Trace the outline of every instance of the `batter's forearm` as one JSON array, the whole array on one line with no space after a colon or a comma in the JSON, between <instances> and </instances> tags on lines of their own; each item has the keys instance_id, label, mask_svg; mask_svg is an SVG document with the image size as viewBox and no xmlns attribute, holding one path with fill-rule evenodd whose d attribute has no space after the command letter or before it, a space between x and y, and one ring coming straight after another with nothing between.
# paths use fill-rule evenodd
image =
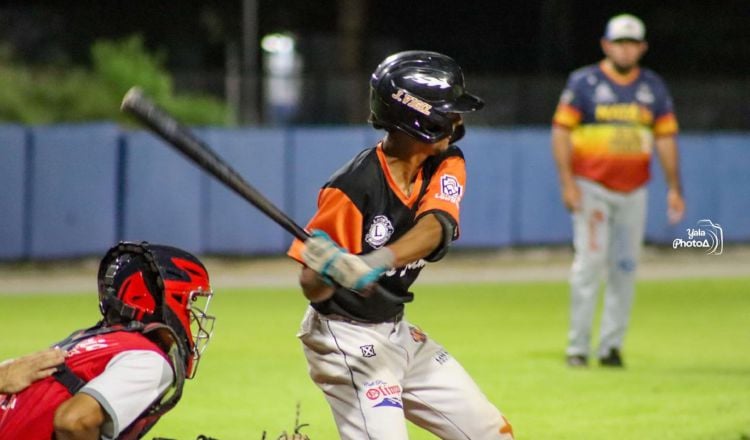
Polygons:
<instances>
[{"instance_id":1,"label":"batter's forearm","mask_svg":"<svg viewBox=\"0 0 750 440\"><path fill-rule=\"evenodd\" d=\"M400 267L428 256L442 243L443 235L443 227L440 222L434 215L429 214L422 217L415 226L395 242L387 246L394 253L395 261L392 267Z\"/></svg>"},{"instance_id":2,"label":"batter's forearm","mask_svg":"<svg viewBox=\"0 0 750 440\"><path fill-rule=\"evenodd\" d=\"M319 302L329 298L334 292L334 287L326 283L316 272L309 268L304 267L300 273L299 282L302 289L303 293L308 300L312 302Z\"/></svg>"}]
</instances>

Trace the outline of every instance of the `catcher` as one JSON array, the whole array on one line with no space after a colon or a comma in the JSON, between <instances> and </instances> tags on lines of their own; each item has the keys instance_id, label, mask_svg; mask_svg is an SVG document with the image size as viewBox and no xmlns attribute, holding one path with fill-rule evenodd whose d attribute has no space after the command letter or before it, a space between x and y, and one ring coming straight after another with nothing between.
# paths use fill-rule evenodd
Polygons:
<instances>
[{"instance_id":1,"label":"catcher","mask_svg":"<svg viewBox=\"0 0 750 440\"><path fill-rule=\"evenodd\" d=\"M68 352L65 361L52 376L39 380L16 394L0 394L0 439L140 439L162 416L179 402L185 380L195 376L199 359L212 334L214 318L206 314L208 303L212 295L208 274L203 264L193 255L173 247L140 243L122 242L109 250L101 261L98 272L99 307L103 319L92 327L77 331L56 345Z\"/></svg>"}]
</instances>

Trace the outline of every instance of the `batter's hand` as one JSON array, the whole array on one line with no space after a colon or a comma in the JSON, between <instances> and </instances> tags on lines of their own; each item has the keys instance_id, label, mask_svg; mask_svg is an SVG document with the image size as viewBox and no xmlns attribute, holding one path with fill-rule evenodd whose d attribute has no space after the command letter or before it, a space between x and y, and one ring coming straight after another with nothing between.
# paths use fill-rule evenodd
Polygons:
<instances>
[{"instance_id":1,"label":"batter's hand","mask_svg":"<svg viewBox=\"0 0 750 440\"><path fill-rule=\"evenodd\" d=\"M682 219L684 215L685 209L685 203L681 193L675 189L669 189L667 195L667 212L668 220L670 224L674 224L679 223Z\"/></svg>"},{"instance_id":2,"label":"batter's hand","mask_svg":"<svg viewBox=\"0 0 750 440\"><path fill-rule=\"evenodd\" d=\"M346 252L332 240L328 234L323 231L315 230L311 233L311 237L304 242L305 246L302 252L302 257L307 267L318 273L327 284L332 285L333 283L330 277L326 274L326 270L333 260L337 259L342 252Z\"/></svg>"},{"instance_id":3,"label":"batter's hand","mask_svg":"<svg viewBox=\"0 0 750 440\"><path fill-rule=\"evenodd\" d=\"M563 202L565 206L569 211L574 212L579 211L581 204L581 194L580 189L577 183L574 181L567 184L563 185L561 192Z\"/></svg>"},{"instance_id":4,"label":"batter's hand","mask_svg":"<svg viewBox=\"0 0 750 440\"><path fill-rule=\"evenodd\" d=\"M349 289L360 291L377 280L383 273L391 267L395 258L392 252L387 248L382 248L364 256L354 255L335 244L325 232L316 230L309 239L305 241L305 247L302 253L303 260L308 267L324 277L328 277L340 285Z\"/></svg>"},{"instance_id":5,"label":"batter's hand","mask_svg":"<svg viewBox=\"0 0 750 440\"><path fill-rule=\"evenodd\" d=\"M67 354L66 352L58 348L52 348L15 359L8 360L0 363L0 394L10 394L22 391L32 383L38 380L51 376L55 371L57 366L63 363Z\"/></svg>"}]
</instances>

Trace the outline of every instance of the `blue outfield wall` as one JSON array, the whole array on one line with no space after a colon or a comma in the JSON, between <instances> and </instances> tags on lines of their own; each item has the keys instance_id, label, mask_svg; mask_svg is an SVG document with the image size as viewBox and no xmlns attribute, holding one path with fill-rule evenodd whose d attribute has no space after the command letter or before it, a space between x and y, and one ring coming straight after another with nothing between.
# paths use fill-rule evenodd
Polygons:
<instances>
[{"instance_id":1,"label":"blue outfield wall","mask_svg":"<svg viewBox=\"0 0 750 440\"><path fill-rule=\"evenodd\" d=\"M25 189L30 198L28 218L29 240L28 257L35 259L88 255L103 244L115 241L116 201L114 196L116 188L119 130L115 124L87 124L83 125L62 125L31 129L31 163L27 171L30 175L30 187Z\"/></svg>"},{"instance_id":2,"label":"blue outfield wall","mask_svg":"<svg viewBox=\"0 0 750 440\"><path fill-rule=\"evenodd\" d=\"M209 177L207 184L206 202L202 208L205 216L203 235L203 249L206 253L230 255L240 255L249 253L260 254L278 253L287 243L287 233L234 192L212 177ZM248 129L226 130L210 129L198 134L247 181L275 205L283 209L288 185L285 172L286 164L286 136L283 131L267 129Z\"/></svg>"},{"instance_id":3,"label":"blue outfield wall","mask_svg":"<svg viewBox=\"0 0 750 440\"><path fill-rule=\"evenodd\" d=\"M176 245L201 254L248 255L284 253L292 237L231 191L148 132L125 130L111 123L25 127L0 124L0 260L39 259L99 255L118 239L141 240ZM486 248L570 243L572 221L560 202L557 174L549 147L549 131L545 128L474 128L460 143L466 157L468 177L461 215L461 237L456 247ZM200 128L195 131L265 196L303 226L315 210L318 189L333 172L361 150L374 144L382 134L365 126L340 127L242 128ZM696 227L698 221L705 218L723 227L725 242L750 242L750 133L689 133L680 137L682 173L688 207L684 221L677 225L666 224L666 191L659 160L653 160L646 233L648 242L665 244L686 236L685 228Z\"/></svg>"},{"instance_id":4,"label":"blue outfield wall","mask_svg":"<svg viewBox=\"0 0 750 440\"><path fill-rule=\"evenodd\" d=\"M18 259L28 254L26 237L29 233L26 229L26 203L29 199L26 193L27 184L25 180L28 175L27 167L29 150L27 146L27 132L22 126L6 125L0 127L0 259Z\"/></svg>"}]
</instances>

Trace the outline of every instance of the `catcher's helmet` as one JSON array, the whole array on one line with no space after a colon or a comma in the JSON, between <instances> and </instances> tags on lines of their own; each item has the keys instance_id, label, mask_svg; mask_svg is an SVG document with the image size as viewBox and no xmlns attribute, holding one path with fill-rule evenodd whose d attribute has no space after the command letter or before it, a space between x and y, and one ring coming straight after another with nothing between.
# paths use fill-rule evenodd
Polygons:
<instances>
[{"instance_id":1,"label":"catcher's helmet","mask_svg":"<svg viewBox=\"0 0 750 440\"><path fill-rule=\"evenodd\" d=\"M387 130L398 129L423 142L433 143L450 136L452 142L460 139L464 133L463 126L457 114L479 110L484 104L482 100L464 90L464 78L460 66L451 58L440 53L425 51L405 51L388 56L375 70L370 79L370 121L375 128L383 128Z\"/></svg>"},{"instance_id":2,"label":"catcher's helmet","mask_svg":"<svg viewBox=\"0 0 750 440\"><path fill-rule=\"evenodd\" d=\"M145 243L121 242L109 250L100 263L98 275L99 306L106 325L125 324L135 320L144 324L161 323L169 327L176 337L184 364L185 377L192 378L195 374L200 357L211 337L215 318L206 314L212 293L207 272L203 264L192 254L174 247Z\"/></svg>"}]
</instances>

